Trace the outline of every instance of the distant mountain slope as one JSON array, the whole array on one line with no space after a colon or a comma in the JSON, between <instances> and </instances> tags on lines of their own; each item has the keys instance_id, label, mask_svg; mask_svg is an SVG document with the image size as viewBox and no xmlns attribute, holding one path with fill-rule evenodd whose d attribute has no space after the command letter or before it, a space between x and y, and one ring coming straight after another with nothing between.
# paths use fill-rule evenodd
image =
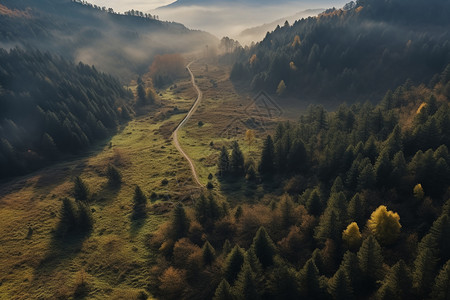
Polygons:
<instances>
[{"instance_id":1,"label":"distant mountain slope","mask_svg":"<svg viewBox=\"0 0 450 300\"><path fill-rule=\"evenodd\" d=\"M434 74L441 72L450 61L450 38L448 13L450 9L450 1L438 0L417 0L413 1L393 0L365 0L338 10L329 10L316 18L310 18L296 22L291 26L284 26L267 35L260 43L247 51L235 52L237 63L233 66L232 77L236 82L247 82L256 90L265 89L274 93L281 87L279 93L299 97L328 99L333 98L349 101L375 99L386 92L410 79L414 82L428 82Z\"/></svg>"},{"instance_id":2,"label":"distant mountain slope","mask_svg":"<svg viewBox=\"0 0 450 300\"><path fill-rule=\"evenodd\" d=\"M273 31L278 26L282 26L287 20L290 24L298 20L312 16L316 16L326 10L324 9L310 9L308 10L302 11L290 16L283 18L277 20L270 23L263 24L263 25L247 29L241 32L237 37L241 43L247 43L253 41L257 42L263 39L267 32Z\"/></svg>"},{"instance_id":3,"label":"distant mountain slope","mask_svg":"<svg viewBox=\"0 0 450 300\"><path fill-rule=\"evenodd\" d=\"M3 0L0 7L0 46L7 48L16 46L29 47L55 52L70 59L96 65L101 70L123 77L136 72L144 72L151 62L154 55L162 53L187 52L203 48L205 44L217 43L213 36L204 32L190 30L178 23L164 22L139 16L123 15L116 14L111 10L104 10L68 0Z\"/></svg>"},{"instance_id":4,"label":"distant mountain slope","mask_svg":"<svg viewBox=\"0 0 450 300\"><path fill-rule=\"evenodd\" d=\"M185 6L229 6L235 4L251 6L264 5L275 5L273 4L279 5L292 3L294 4L300 2L293 0L285 0L277 1L275 4L273 0L178 0L170 4L159 8L169 8ZM302 1L308 3L313 3L316 5L324 4L328 4L333 1L325 0L318 0L314 1Z\"/></svg>"}]
</instances>

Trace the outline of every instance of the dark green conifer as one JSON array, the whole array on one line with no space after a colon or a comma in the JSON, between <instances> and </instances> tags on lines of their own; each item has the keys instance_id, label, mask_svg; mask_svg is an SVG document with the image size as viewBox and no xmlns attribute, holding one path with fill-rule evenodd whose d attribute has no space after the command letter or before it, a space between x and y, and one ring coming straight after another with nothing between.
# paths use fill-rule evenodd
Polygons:
<instances>
[{"instance_id":1,"label":"dark green conifer","mask_svg":"<svg viewBox=\"0 0 450 300\"><path fill-rule=\"evenodd\" d=\"M226 260L224 264L224 277L229 283L233 284L237 277L239 273L244 262L244 252L240 247L236 245L228 255Z\"/></svg>"},{"instance_id":2,"label":"dark green conifer","mask_svg":"<svg viewBox=\"0 0 450 300\"><path fill-rule=\"evenodd\" d=\"M431 298L437 300L449 300L450 298L450 259L443 267L437 276L435 280L431 295Z\"/></svg>"},{"instance_id":3,"label":"dark green conifer","mask_svg":"<svg viewBox=\"0 0 450 300\"><path fill-rule=\"evenodd\" d=\"M228 282L224 279L220 282L220 283L215 292L215 294L213 298L213 300L234 300L234 298L231 291L231 288Z\"/></svg>"},{"instance_id":4,"label":"dark green conifer","mask_svg":"<svg viewBox=\"0 0 450 300\"><path fill-rule=\"evenodd\" d=\"M215 250L212 246L207 240L202 247L202 251L203 263L206 265L210 265L214 262L215 258Z\"/></svg>"},{"instance_id":5,"label":"dark green conifer","mask_svg":"<svg viewBox=\"0 0 450 300\"><path fill-rule=\"evenodd\" d=\"M181 203L179 203L175 206L172 219L173 236L175 241L186 236L189 230L189 226L190 224L189 220L186 215L185 209Z\"/></svg>"},{"instance_id":6,"label":"dark green conifer","mask_svg":"<svg viewBox=\"0 0 450 300\"><path fill-rule=\"evenodd\" d=\"M80 201L87 201L89 193L89 190L87 186L83 180L78 176L77 176L74 181L74 196L75 200Z\"/></svg>"},{"instance_id":7,"label":"dark green conifer","mask_svg":"<svg viewBox=\"0 0 450 300\"><path fill-rule=\"evenodd\" d=\"M230 162L229 155L227 149L223 146L220 153L218 163L219 175L224 176L225 176L229 173L230 169Z\"/></svg>"},{"instance_id":8,"label":"dark green conifer","mask_svg":"<svg viewBox=\"0 0 450 300\"><path fill-rule=\"evenodd\" d=\"M365 239L357 255L362 277L364 284L367 288L372 289L376 286L378 280L380 280L383 276L383 257L381 252L381 248L376 239L371 235Z\"/></svg>"},{"instance_id":9,"label":"dark green conifer","mask_svg":"<svg viewBox=\"0 0 450 300\"><path fill-rule=\"evenodd\" d=\"M264 227L260 227L255 236L253 240L252 246L254 249L256 255L262 264L263 268L267 268L267 267L272 265L274 259L276 248L274 244Z\"/></svg>"},{"instance_id":10,"label":"dark green conifer","mask_svg":"<svg viewBox=\"0 0 450 300\"><path fill-rule=\"evenodd\" d=\"M138 219L142 218L146 216L146 209L147 199L143 192L139 186L136 186L133 198L133 211L132 218L134 219Z\"/></svg>"},{"instance_id":11,"label":"dark green conifer","mask_svg":"<svg viewBox=\"0 0 450 300\"><path fill-rule=\"evenodd\" d=\"M259 172L264 175L269 175L273 174L274 170L274 144L270 135L268 135L264 142L263 148L262 150L261 159L259 167Z\"/></svg>"},{"instance_id":12,"label":"dark green conifer","mask_svg":"<svg viewBox=\"0 0 450 300\"><path fill-rule=\"evenodd\" d=\"M328 290L332 297L336 300L348 300L353 298L353 292L351 284L348 275L343 268L339 268L337 272L334 275L329 281L328 286Z\"/></svg>"}]
</instances>

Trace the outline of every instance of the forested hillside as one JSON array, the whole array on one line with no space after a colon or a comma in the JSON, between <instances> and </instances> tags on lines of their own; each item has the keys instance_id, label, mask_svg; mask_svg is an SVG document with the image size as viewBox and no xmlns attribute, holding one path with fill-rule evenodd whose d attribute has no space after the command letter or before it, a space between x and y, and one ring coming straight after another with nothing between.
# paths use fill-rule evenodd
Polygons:
<instances>
[{"instance_id":1,"label":"forested hillside","mask_svg":"<svg viewBox=\"0 0 450 300\"><path fill-rule=\"evenodd\" d=\"M80 63L76 65L60 57L37 51L27 51L16 49L10 51L0 50L0 179L26 173L60 158L62 154L80 152L96 141L103 139L115 131L119 123L130 119L130 102L133 98L132 94L124 89L119 81L109 75L99 72L93 67Z\"/></svg>"},{"instance_id":2,"label":"forested hillside","mask_svg":"<svg viewBox=\"0 0 450 300\"><path fill-rule=\"evenodd\" d=\"M448 239L450 228L450 162L449 149L450 116L449 99L450 65L443 73L436 76L436 82L430 86L407 83L390 92L375 106L369 103L340 106L336 112L327 112L320 106L313 106L296 122L279 123L274 135L266 138L257 167L260 175L255 174L255 163L244 158L238 144L233 142L231 149L223 147L218 162L218 175L224 183L246 181L255 196L246 199L230 197L223 202L211 193L196 199L193 210L178 204L174 210L172 218L153 235L150 243L153 250L160 253L151 292L165 299L379 299L446 299L450 286L450 245ZM282 186L285 194L278 192Z\"/></svg>"},{"instance_id":3,"label":"forested hillside","mask_svg":"<svg viewBox=\"0 0 450 300\"><path fill-rule=\"evenodd\" d=\"M428 82L434 74L442 72L442 67L450 63L450 40L448 11L450 10L450 2L443 0L422 1L384 0L361 0L347 4L343 9L330 9L317 17L299 20L292 25L287 24L266 35L263 41L246 51L240 49L233 54L236 61L230 78L237 83L245 81L255 90L264 89L272 93L285 94L303 98L318 99L330 98L351 102L357 100L377 100L387 89L396 87L409 79L416 83Z\"/></svg>"},{"instance_id":4,"label":"forested hillside","mask_svg":"<svg viewBox=\"0 0 450 300\"><path fill-rule=\"evenodd\" d=\"M18 46L54 52L70 60L78 61L95 66L102 71L105 71L121 78L128 79L137 73L141 74L145 73L155 55L162 54L194 51L202 48L207 44L212 45L216 43L216 38L205 32L189 30L181 24L156 20L154 16L140 12L132 10L124 14L115 13L112 9L102 8L79 1L63 0L45 0L41 1L21 0L5 0L0 3L0 47L7 48Z\"/></svg>"}]
</instances>

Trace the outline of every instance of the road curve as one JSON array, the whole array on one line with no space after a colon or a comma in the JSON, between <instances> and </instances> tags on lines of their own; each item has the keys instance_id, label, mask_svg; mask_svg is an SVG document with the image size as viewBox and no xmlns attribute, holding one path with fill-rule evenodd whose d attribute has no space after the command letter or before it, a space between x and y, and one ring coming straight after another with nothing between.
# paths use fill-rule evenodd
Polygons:
<instances>
[{"instance_id":1,"label":"road curve","mask_svg":"<svg viewBox=\"0 0 450 300\"><path fill-rule=\"evenodd\" d=\"M202 92L197 85L195 81L195 77L190 68L191 64L196 61L191 61L186 67L190 75L192 84L198 95L193 105L187 114L175 129L172 135L173 141L176 148L188 162L190 166L195 183L199 186L203 188L203 184L200 182L197 171L196 172L195 166L192 160L186 153L182 148L179 142L178 137L178 133L181 128L185 125L190 118L195 112L200 104L203 96Z\"/></svg>"}]
</instances>

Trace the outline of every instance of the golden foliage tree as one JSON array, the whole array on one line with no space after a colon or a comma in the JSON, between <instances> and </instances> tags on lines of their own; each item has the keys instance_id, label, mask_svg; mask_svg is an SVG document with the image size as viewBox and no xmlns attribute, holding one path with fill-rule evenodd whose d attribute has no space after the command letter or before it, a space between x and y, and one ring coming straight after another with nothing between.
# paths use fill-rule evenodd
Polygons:
<instances>
[{"instance_id":1,"label":"golden foliage tree","mask_svg":"<svg viewBox=\"0 0 450 300\"><path fill-rule=\"evenodd\" d=\"M359 227L356 222L351 222L353 223L349 224L342 234L342 238L347 244L348 248L352 250L356 250L361 246L362 240L362 235L361 235Z\"/></svg>"},{"instance_id":2,"label":"golden foliage tree","mask_svg":"<svg viewBox=\"0 0 450 300\"><path fill-rule=\"evenodd\" d=\"M182 298L182 296L187 284L186 281L186 271L178 269L172 267L168 267L170 268L166 269L159 279L161 283L159 287L161 291L165 296L166 299L178 299Z\"/></svg>"},{"instance_id":3,"label":"golden foliage tree","mask_svg":"<svg viewBox=\"0 0 450 300\"><path fill-rule=\"evenodd\" d=\"M424 197L424 192L423 188L421 184L417 184L414 188L413 190L414 196L417 200L422 200Z\"/></svg>"},{"instance_id":4,"label":"golden foliage tree","mask_svg":"<svg viewBox=\"0 0 450 300\"><path fill-rule=\"evenodd\" d=\"M286 86L284 80L281 80L277 88L276 94L277 93L280 97L283 93L284 95L285 89L286 91Z\"/></svg>"},{"instance_id":5,"label":"golden foliage tree","mask_svg":"<svg viewBox=\"0 0 450 300\"><path fill-rule=\"evenodd\" d=\"M399 221L401 217L396 213L392 211L388 211L386 206L381 205L372 213L371 217L368 222L368 227L372 232L379 242L386 245L391 244L396 241L400 233L401 225Z\"/></svg>"}]
</instances>

